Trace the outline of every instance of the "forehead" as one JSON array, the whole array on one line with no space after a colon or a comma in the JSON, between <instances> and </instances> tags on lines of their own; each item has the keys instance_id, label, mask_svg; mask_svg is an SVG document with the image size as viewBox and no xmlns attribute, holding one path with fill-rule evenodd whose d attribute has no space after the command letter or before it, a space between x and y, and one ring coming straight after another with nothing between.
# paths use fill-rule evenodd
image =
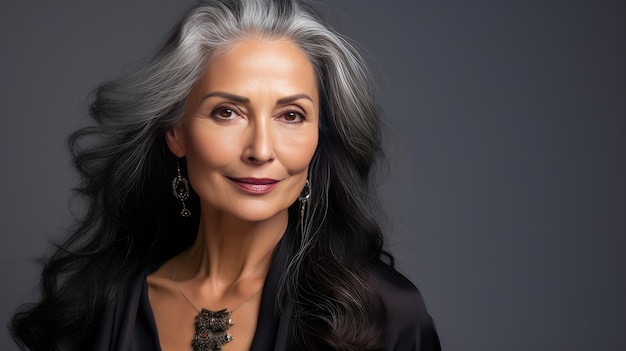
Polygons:
<instances>
[{"instance_id":1,"label":"forehead","mask_svg":"<svg viewBox=\"0 0 626 351\"><path fill-rule=\"evenodd\" d=\"M228 90L234 93L244 93L249 89L274 90L278 94L306 93L317 97L317 81L313 65L298 45L288 39L274 40L250 39L238 43L216 56L208 62L205 72L198 82L198 88L203 91L218 90Z\"/></svg>"}]
</instances>

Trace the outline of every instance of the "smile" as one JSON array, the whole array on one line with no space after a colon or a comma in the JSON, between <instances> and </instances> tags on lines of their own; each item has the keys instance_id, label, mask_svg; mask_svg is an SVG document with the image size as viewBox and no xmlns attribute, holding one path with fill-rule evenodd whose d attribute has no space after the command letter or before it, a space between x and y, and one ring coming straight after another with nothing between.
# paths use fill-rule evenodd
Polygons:
<instances>
[{"instance_id":1,"label":"smile","mask_svg":"<svg viewBox=\"0 0 626 351\"><path fill-rule=\"evenodd\" d=\"M278 185L279 181L274 179L260 178L228 178L240 189L247 193L254 194L264 194L269 192Z\"/></svg>"}]
</instances>

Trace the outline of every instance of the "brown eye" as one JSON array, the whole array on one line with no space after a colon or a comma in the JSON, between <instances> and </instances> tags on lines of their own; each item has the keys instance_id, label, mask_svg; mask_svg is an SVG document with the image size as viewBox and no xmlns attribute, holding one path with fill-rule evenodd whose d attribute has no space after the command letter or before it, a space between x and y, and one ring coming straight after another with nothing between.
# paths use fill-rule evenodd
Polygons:
<instances>
[{"instance_id":1,"label":"brown eye","mask_svg":"<svg viewBox=\"0 0 626 351\"><path fill-rule=\"evenodd\" d=\"M283 115L283 119L287 122L300 122L305 118L300 113L292 111L291 111L289 112L288 112Z\"/></svg>"},{"instance_id":2,"label":"brown eye","mask_svg":"<svg viewBox=\"0 0 626 351\"><path fill-rule=\"evenodd\" d=\"M235 120L238 115L239 117L239 115L235 109L228 107L218 107L211 112L211 116L216 119L222 121L230 121Z\"/></svg>"},{"instance_id":3,"label":"brown eye","mask_svg":"<svg viewBox=\"0 0 626 351\"><path fill-rule=\"evenodd\" d=\"M285 116L285 119L288 121L293 121L297 119L298 117L296 113L292 112L288 112Z\"/></svg>"},{"instance_id":4,"label":"brown eye","mask_svg":"<svg viewBox=\"0 0 626 351\"><path fill-rule=\"evenodd\" d=\"M232 109L220 109L218 113L219 117L224 118L230 118L233 116L234 112Z\"/></svg>"}]
</instances>

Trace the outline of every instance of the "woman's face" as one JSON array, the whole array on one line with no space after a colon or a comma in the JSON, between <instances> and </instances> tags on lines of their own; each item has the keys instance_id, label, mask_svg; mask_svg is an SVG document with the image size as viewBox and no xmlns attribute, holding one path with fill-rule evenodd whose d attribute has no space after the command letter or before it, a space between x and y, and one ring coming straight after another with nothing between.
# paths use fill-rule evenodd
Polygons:
<instances>
[{"instance_id":1,"label":"woman's face","mask_svg":"<svg viewBox=\"0 0 626 351\"><path fill-rule=\"evenodd\" d=\"M318 144L319 100L315 73L312 65L297 45L287 40L264 41L260 40L247 40L211 60L204 74L187 97L183 123L167 132L166 140L171 151L178 157L186 157L189 180L200 198L203 215L231 216L245 221L263 221L285 213L301 192L307 179L308 167Z\"/></svg>"}]
</instances>

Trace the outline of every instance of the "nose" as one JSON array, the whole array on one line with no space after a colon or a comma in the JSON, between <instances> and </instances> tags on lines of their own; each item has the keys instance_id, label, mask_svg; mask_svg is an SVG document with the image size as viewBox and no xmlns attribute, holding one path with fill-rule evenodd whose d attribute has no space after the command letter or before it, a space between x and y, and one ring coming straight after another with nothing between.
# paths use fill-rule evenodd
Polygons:
<instances>
[{"instance_id":1,"label":"nose","mask_svg":"<svg viewBox=\"0 0 626 351\"><path fill-rule=\"evenodd\" d=\"M270 118L263 118L252 121L248 126L246 145L243 151L242 156L245 162L250 162L256 164L261 164L275 160L274 140L273 131L271 127L271 122Z\"/></svg>"}]
</instances>

